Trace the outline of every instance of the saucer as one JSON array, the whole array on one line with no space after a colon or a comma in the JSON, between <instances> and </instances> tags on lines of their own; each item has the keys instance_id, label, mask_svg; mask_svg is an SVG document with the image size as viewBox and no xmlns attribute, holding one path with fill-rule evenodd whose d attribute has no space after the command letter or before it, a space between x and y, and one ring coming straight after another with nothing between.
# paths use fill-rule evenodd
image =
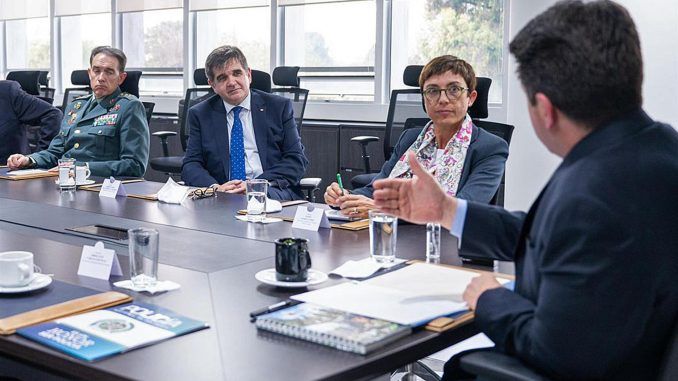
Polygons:
<instances>
[{"instance_id":1,"label":"saucer","mask_svg":"<svg viewBox=\"0 0 678 381\"><path fill-rule=\"evenodd\" d=\"M318 284L325 282L328 278L327 274L323 273L323 272L311 269L308 270L308 277L306 281L300 282L294 282L278 281L276 278L276 272L274 267L269 269L263 270L255 274L255 278L259 281L263 283L279 287L290 288L300 288Z\"/></svg>"},{"instance_id":2,"label":"saucer","mask_svg":"<svg viewBox=\"0 0 678 381\"><path fill-rule=\"evenodd\" d=\"M24 286L16 287L4 287L0 286L0 294L5 294L20 293L32 291L40 289L46 287L52 283L52 277L44 274L35 273L31 282Z\"/></svg>"},{"instance_id":3,"label":"saucer","mask_svg":"<svg viewBox=\"0 0 678 381\"><path fill-rule=\"evenodd\" d=\"M79 182L75 185L80 186L87 185L91 185L96 183L96 181L91 179L86 179L86 180ZM55 184L58 185L59 185L59 181L57 180L55 180Z\"/></svg>"}]
</instances>

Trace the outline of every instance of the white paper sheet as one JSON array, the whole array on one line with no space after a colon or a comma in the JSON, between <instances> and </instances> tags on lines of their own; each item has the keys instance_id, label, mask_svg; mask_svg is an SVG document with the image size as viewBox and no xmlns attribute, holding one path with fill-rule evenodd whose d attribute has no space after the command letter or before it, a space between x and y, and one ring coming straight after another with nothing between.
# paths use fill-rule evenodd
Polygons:
<instances>
[{"instance_id":1,"label":"white paper sheet","mask_svg":"<svg viewBox=\"0 0 678 381\"><path fill-rule=\"evenodd\" d=\"M351 260L348 261L331 272L331 274L335 274L343 277L354 278L364 278L370 276L382 268L388 268L401 263L405 261L402 259L396 259L391 263L386 264L384 263L379 263L368 257L362 260L357 261Z\"/></svg>"}]
</instances>

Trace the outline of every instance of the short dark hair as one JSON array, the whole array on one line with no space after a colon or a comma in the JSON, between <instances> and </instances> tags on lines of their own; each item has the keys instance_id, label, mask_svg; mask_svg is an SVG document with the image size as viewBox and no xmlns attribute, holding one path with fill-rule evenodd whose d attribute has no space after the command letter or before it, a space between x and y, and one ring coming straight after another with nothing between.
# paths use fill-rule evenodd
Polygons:
<instances>
[{"instance_id":1,"label":"short dark hair","mask_svg":"<svg viewBox=\"0 0 678 381\"><path fill-rule=\"evenodd\" d=\"M249 67L245 56L240 49L234 46L224 45L213 50L208 56L205 63L205 67L206 75L210 81L214 81L214 71L222 66L232 59L237 60L246 71Z\"/></svg>"},{"instance_id":2,"label":"short dark hair","mask_svg":"<svg viewBox=\"0 0 678 381\"><path fill-rule=\"evenodd\" d=\"M426 80L433 76L442 74L448 71L461 76L464 80L470 91L474 91L476 87L476 76L473 67L464 60L452 55L445 55L434 58L425 65L419 77L419 85L422 90Z\"/></svg>"},{"instance_id":3,"label":"short dark hair","mask_svg":"<svg viewBox=\"0 0 678 381\"><path fill-rule=\"evenodd\" d=\"M94 48L91 52L90 58L89 62L91 66L95 56L101 53L105 55L110 56L116 58L119 64L119 71L124 72L126 65L127 58L123 51L119 49L109 46L99 46Z\"/></svg>"},{"instance_id":4,"label":"short dark hair","mask_svg":"<svg viewBox=\"0 0 678 381\"><path fill-rule=\"evenodd\" d=\"M642 106L642 91L643 69L639 37L633 21L625 8L609 0L587 2L566 0L559 2L529 22L516 36L510 44L510 51L517 60L519 77L527 93L530 103L534 104L536 92L545 94L555 106L570 118L591 128L595 128L608 121Z\"/></svg>"}]
</instances>

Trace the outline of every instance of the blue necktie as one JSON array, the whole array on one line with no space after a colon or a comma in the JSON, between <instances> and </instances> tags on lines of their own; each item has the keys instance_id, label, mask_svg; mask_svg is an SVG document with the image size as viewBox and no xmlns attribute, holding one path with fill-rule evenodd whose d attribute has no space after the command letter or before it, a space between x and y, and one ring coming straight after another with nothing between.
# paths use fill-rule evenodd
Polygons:
<instances>
[{"instance_id":1,"label":"blue necktie","mask_svg":"<svg viewBox=\"0 0 678 381\"><path fill-rule=\"evenodd\" d=\"M246 180L245 159L244 140L242 123L238 115L243 108L239 106L232 108L234 120L231 132L230 143L230 180Z\"/></svg>"}]
</instances>

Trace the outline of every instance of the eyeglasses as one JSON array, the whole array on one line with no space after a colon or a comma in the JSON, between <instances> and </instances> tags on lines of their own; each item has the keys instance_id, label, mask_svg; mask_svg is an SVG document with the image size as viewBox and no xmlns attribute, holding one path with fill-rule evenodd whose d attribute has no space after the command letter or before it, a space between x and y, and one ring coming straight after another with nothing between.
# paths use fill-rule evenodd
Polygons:
<instances>
[{"instance_id":1,"label":"eyeglasses","mask_svg":"<svg viewBox=\"0 0 678 381\"><path fill-rule=\"evenodd\" d=\"M194 190L190 193L190 197L193 201L194 200L216 196L216 186L210 186L212 187L202 188L198 188Z\"/></svg>"},{"instance_id":2,"label":"eyeglasses","mask_svg":"<svg viewBox=\"0 0 678 381\"><path fill-rule=\"evenodd\" d=\"M433 88L429 88L423 91L423 94L426 99L431 102L437 102L440 98L443 91L449 100L457 100L461 96L463 92L468 91L471 89L457 86L451 86L445 89Z\"/></svg>"}]
</instances>

